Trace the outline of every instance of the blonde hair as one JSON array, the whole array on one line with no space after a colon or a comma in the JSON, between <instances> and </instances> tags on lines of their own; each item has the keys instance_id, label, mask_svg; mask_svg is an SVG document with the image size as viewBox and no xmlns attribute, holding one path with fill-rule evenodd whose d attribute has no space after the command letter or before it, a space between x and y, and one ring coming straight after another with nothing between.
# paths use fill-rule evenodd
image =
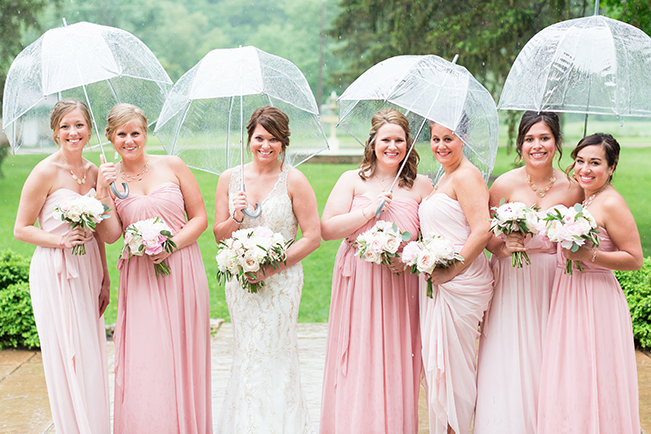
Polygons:
<instances>
[{"instance_id":1,"label":"blonde hair","mask_svg":"<svg viewBox=\"0 0 651 434\"><path fill-rule=\"evenodd\" d=\"M76 109L78 109L82 114L87 124L89 131L89 140L92 134L92 125L90 113L85 103L77 99L71 98L67 98L57 102L53 108L50 117L50 126L53 132L53 139L58 146L60 146L59 137L60 124L62 119L69 113Z\"/></svg>"},{"instance_id":2,"label":"blonde hair","mask_svg":"<svg viewBox=\"0 0 651 434\"><path fill-rule=\"evenodd\" d=\"M107 125L105 129L105 136L109 141L113 142L115 133L118 128L134 120L138 122L142 128L145 139L147 139L148 127L147 119L142 109L134 105L126 103L122 103L113 107L109 113L107 120Z\"/></svg>"},{"instance_id":3,"label":"blonde hair","mask_svg":"<svg viewBox=\"0 0 651 434\"><path fill-rule=\"evenodd\" d=\"M405 133L406 143L406 150L408 152L413 142L410 131L409 121L402 113L392 108L379 111L372 118L371 122L372 126L367 140L365 145L364 158L361 164L358 173L361 179L365 181L373 176L375 172L377 157L375 153L375 146L379 129L386 124L394 124L400 126ZM417 175L417 168L419 160L419 155L414 148L409 155L403 170L400 175L398 185L401 187L406 187L411 188Z\"/></svg>"}]
</instances>

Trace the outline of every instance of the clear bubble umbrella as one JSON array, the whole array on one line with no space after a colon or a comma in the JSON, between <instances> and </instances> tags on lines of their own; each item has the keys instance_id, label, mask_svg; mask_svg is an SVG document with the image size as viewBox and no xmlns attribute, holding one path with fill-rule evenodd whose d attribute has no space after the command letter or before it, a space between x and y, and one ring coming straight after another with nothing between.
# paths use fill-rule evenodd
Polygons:
<instances>
[{"instance_id":1,"label":"clear bubble umbrella","mask_svg":"<svg viewBox=\"0 0 651 434\"><path fill-rule=\"evenodd\" d=\"M84 101L90 110L100 150L104 154L98 122L103 126L110 110L115 104L127 102L141 107L151 123L156 121L172 83L159 61L147 46L133 35L121 29L84 22L67 26L62 27L49 30L17 56L10 67L5 84L3 102L3 129L11 145L13 153L52 153L58 149L52 140L49 125L49 114L58 100L70 97ZM120 195L112 184L115 193Z\"/></svg>"},{"instance_id":2,"label":"clear bubble umbrella","mask_svg":"<svg viewBox=\"0 0 651 434\"><path fill-rule=\"evenodd\" d=\"M418 172L428 174L434 181L442 174L442 168L432 154L429 143L429 120L451 129L464 143L464 154L482 173L486 181L494 166L498 143L498 117L494 101L488 91L463 67L456 64L456 57L453 63L434 55L416 56L394 56L379 63L365 72L348 87L338 100L340 107L340 119L338 126L344 129L362 145L366 142L372 116L381 109L394 108L402 112L409 120L415 147L421 158ZM391 187L392 191L402 169L402 165ZM381 212L382 203L376 215Z\"/></svg>"},{"instance_id":3,"label":"clear bubble umbrella","mask_svg":"<svg viewBox=\"0 0 651 434\"><path fill-rule=\"evenodd\" d=\"M505 82L498 106L499 109L568 112L586 114L586 130L588 114L599 114L621 116L644 117L651 116L651 38L638 28L622 22L598 15L598 1L593 16L564 21L545 28L529 40L517 57Z\"/></svg>"},{"instance_id":4,"label":"clear bubble umbrella","mask_svg":"<svg viewBox=\"0 0 651 434\"><path fill-rule=\"evenodd\" d=\"M306 79L298 68L288 60L265 52L254 47L250 46L231 49L217 49L210 52L196 65L179 79L171 91L164 105L154 133L159 137L167 153L181 157L188 166L219 175L226 169L249 162L251 157L244 149L244 129L252 112L261 106L274 106L286 113L290 119L291 141L286 151L285 162L295 167L319 152L328 149L327 139L321 125L316 101ZM251 217L259 216L260 206L256 204L256 213L244 212Z\"/></svg>"}]
</instances>

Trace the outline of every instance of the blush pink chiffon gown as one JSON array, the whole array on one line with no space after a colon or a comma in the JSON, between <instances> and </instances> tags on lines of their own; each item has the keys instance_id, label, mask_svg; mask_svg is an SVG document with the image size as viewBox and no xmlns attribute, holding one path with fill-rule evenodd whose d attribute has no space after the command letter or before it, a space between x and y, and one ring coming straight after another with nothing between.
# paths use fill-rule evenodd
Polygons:
<instances>
[{"instance_id":1,"label":"blush pink chiffon gown","mask_svg":"<svg viewBox=\"0 0 651 434\"><path fill-rule=\"evenodd\" d=\"M483 322L478 355L478 392L473 434L497 434L508 433L535 434L536 430L540 379L544 340L552 288L556 267L556 245L537 236L525 239L525 247L532 264L517 268L511 266L511 256L503 257L492 256L491 264L495 280L494 295Z\"/></svg>"},{"instance_id":2,"label":"blush pink chiffon gown","mask_svg":"<svg viewBox=\"0 0 651 434\"><path fill-rule=\"evenodd\" d=\"M557 270L553 287L542 365L537 434L579 433L640 434L637 372L631 319L626 299L619 284L612 271L589 262L581 262L584 272L574 269L572 275L564 274L565 260L559 247ZM613 251L617 249L603 228L598 228L601 241L599 251Z\"/></svg>"},{"instance_id":3,"label":"blush pink chiffon gown","mask_svg":"<svg viewBox=\"0 0 651 434\"><path fill-rule=\"evenodd\" d=\"M209 304L208 284L199 247L196 243L176 251L165 260L171 269L170 276L156 278L153 263L147 256L119 260L120 277L118 313L114 338L115 346L115 397L114 434L146 433L167 434L203 434L212 432L211 401ZM144 197L132 193L124 200L116 199L116 208L124 228L135 222L157 216L161 216L176 234L186 224L184 199L178 185L168 182L160 185Z\"/></svg>"},{"instance_id":4,"label":"blush pink chiffon gown","mask_svg":"<svg viewBox=\"0 0 651 434\"><path fill-rule=\"evenodd\" d=\"M320 428L322 434L340 433L373 434L416 433L418 429L417 410L421 365L418 314L418 277L407 272L396 275L387 267L366 262L357 257L353 242L359 234L371 228L377 221L373 218L365 225L344 239L337 254L333 274L332 297L329 320ZM418 236L418 202L409 198L394 198L390 208L382 214L381 219L394 222L400 230L410 232L412 239ZM367 206L371 200L363 195L353 198L352 209Z\"/></svg>"},{"instance_id":5,"label":"blush pink chiffon gown","mask_svg":"<svg viewBox=\"0 0 651 434\"><path fill-rule=\"evenodd\" d=\"M469 434L476 400L476 342L479 337L479 324L490 302L493 292L493 276L485 254L481 253L471 264L451 280L441 285L433 287L433 298L426 297L426 280L421 277L420 286L420 319L423 365L427 389L427 401L429 413L430 434L445 434L449 425L456 434ZM470 227L459 203L445 194L437 193L421 203L419 211L421 230L424 235L434 233L451 241L459 252L470 234Z\"/></svg>"},{"instance_id":6,"label":"blush pink chiffon gown","mask_svg":"<svg viewBox=\"0 0 651 434\"><path fill-rule=\"evenodd\" d=\"M36 247L30 266L30 288L34 315L40 339L45 377L55 428L58 433L75 434L106 434L110 432L108 376L104 317L99 317L99 297L103 276L103 266L97 243L94 238L85 245L87 255L72 255L72 249ZM79 197L76 192L62 187L48 196L38 217L39 227L47 232L64 236L70 229L70 224L54 218L54 206Z\"/></svg>"}]
</instances>

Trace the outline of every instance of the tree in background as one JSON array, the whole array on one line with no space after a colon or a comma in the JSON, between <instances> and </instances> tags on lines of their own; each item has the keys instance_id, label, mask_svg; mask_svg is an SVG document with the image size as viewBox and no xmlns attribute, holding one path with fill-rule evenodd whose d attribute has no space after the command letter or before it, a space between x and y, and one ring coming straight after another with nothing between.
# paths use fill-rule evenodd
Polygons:
<instances>
[{"instance_id":1,"label":"tree in background","mask_svg":"<svg viewBox=\"0 0 651 434\"><path fill-rule=\"evenodd\" d=\"M607 13L601 13L611 18L617 19L639 28L649 35L651 35L651 8L648 0L602 0L599 6L607 8Z\"/></svg>"}]
</instances>

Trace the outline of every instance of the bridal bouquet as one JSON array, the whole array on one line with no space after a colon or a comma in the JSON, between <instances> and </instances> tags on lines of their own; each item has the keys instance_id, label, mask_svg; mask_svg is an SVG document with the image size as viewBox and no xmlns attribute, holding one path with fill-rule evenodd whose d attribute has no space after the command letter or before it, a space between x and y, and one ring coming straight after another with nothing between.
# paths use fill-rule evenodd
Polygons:
<instances>
[{"instance_id":1,"label":"bridal bouquet","mask_svg":"<svg viewBox=\"0 0 651 434\"><path fill-rule=\"evenodd\" d=\"M507 235L513 233L520 233L524 235L538 233L540 228L539 218L536 211L540 208L534 207L527 207L524 203L518 202L513 202L505 203L503 198L499 207L490 208L495 211L492 215L490 230L498 237L501 235ZM512 253L512 267L522 268L523 264L530 265L531 262L526 252L517 251Z\"/></svg>"},{"instance_id":2,"label":"bridal bouquet","mask_svg":"<svg viewBox=\"0 0 651 434\"><path fill-rule=\"evenodd\" d=\"M105 212L109 211L108 206L104 204L94 196L83 195L74 199L62 203L54 207L54 217L59 220L71 223L71 228L81 227L86 230L94 231L98 223L105 219L111 217ZM72 247L72 255L85 255L86 251L84 243Z\"/></svg>"},{"instance_id":3,"label":"bridal bouquet","mask_svg":"<svg viewBox=\"0 0 651 434\"><path fill-rule=\"evenodd\" d=\"M127 227L124 236L124 245L122 251L123 257L150 255L155 255L163 251L163 250L171 254L176 248L176 244L171 240L172 234L169 227L161 217L154 217L133 223ZM163 261L154 265L156 277L169 275L171 271L168 265Z\"/></svg>"},{"instance_id":4,"label":"bridal bouquet","mask_svg":"<svg viewBox=\"0 0 651 434\"><path fill-rule=\"evenodd\" d=\"M355 246L358 250L358 256L368 262L378 264L391 265L391 258L396 258L400 256L397 252L400 246L403 241L408 241L411 237L410 232L401 232L394 223L381 220L378 220L376 224L370 229L359 235L356 239Z\"/></svg>"},{"instance_id":5,"label":"bridal bouquet","mask_svg":"<svg viewBox=\"0 0 651 434\"><path fill-rule=\"evenodd\" d=\"M413 241L407 244L403 250L402 255L402 260L410 269L411 273L424 273L431 274L436 267L446 268L452 265L455 261L464 262L464 258L456 251L451 241L438 235L432 234L425 236L421 241ZM427 280L427 297L433 298L431 280Z\"/></svg>"},{"instance_id":6,"label":"bridal bouquet","mask_svg":"<svg viewBox=\"0 0 651 434\"><path fill-rule=\"evenodd\" d=\"M571 208L559 205L549 211L543 219L546 225L540 234L553 242L559 243L564 248L575 252L587 242L590 242L594 248L598 248L600 241L598 236L599 232L595 220L588 210L577 203ZM567 260L565 269L565 273L572 274L572 260ZM576 266L579 271L583 272L583 269L579 261L574 261Z\"/></svg>"},{"instance_id":7,"label":"bridal bouquet","mask_svg":"<svg viewBox=\"0 0 651 434\"><path fill-rule=\"evenodd\" d=\"M217 244L218 252L216 259L219 268L217 276L219 282L230 281L234 276L242 287L252 293L257 293L260 288L265 285L264 281L253 283L249 282L248 277L255 277L255 273L271 265L275 270L280 262L286 263L286 252L294 240L287 240L279 233L274 233L270 228L260 226L255 228L243 229L235 231L230 239L222 240Z\"/></svg>"}]
</instances>

